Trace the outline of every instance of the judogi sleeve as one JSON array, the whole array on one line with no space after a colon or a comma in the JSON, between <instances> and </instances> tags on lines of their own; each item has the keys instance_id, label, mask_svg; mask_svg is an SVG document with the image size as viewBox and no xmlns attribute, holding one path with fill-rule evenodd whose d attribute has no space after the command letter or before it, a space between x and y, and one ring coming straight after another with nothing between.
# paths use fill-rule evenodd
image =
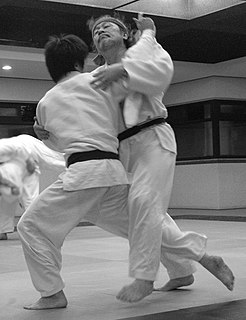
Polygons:
<instances>
[{"instance_id":1,"label":"judogi sleeve","mask_svg":"<svg viewBox=\"0 0 246 320\"><path fill-rule=\"evenodd\" d=\"M59 152L53 150L49 148L41 141L37 139L35 139L35 142L37 146L36 151L38 153L39 163L42 167L44 170L44 168L49 169L56 169L61 170L65 169L65 162L63 154Z\"/></svg>"},{"instance_id":2,"label":"judogi sleeve","mask_svg":"<svg viewBox=\"0 0 246 320\"><path fill-rule=\"evenodd\" d=\"M49 121L51 121L53 120L51 119L56 117L56 112L58 112L58 110L55 110L52 115L51 113L50 119L48 119L46 111L46 106L44 100L45 102L45 95L39 102L37 106L36 113L37 120L39 124L39 125L43 126L45 130L49 131L50 136L49 139L43 140L43 143L49 148L57 152L60 152L60 150L58 146L58 140L52 132L50 132L49 125ZM53 118L52 116L53 114Z\"/></svg>"},{"instance_id":3,"label":"judogi sleeve","mask_svg":"<svg viewBox=\"0 0 246 320\"><path fill-rule=\"evenodd\" d=\"M160 44L158 44L156 40L153 36L153 31L148 29L143 31L143 33L140 39L134 46L128 49L132 51L132 54L127 55L122 59L122 63L124 67L128 74L128 80L127 84L130 89L147 95L154 95L159 94L167 89L171 82L173 74L173 65L172 60L168 52L164 50Z\"/></svg>"},{"instance_id":4,"label":"judogi sleeve","mask_svg":"<svg viewBox=\"0 0 246 320\"><path fill-rule=\"evenodd\" d=\"M16 158L22 159L23 161L27 160L30 156L30 153L25 149L27 148L22 148L18 143L17 141L16 144L14 138L7 138L5 139L1 139L0 142L0 163L3 162L9 161L10 160Z\"/></svg>"}]
</instances>

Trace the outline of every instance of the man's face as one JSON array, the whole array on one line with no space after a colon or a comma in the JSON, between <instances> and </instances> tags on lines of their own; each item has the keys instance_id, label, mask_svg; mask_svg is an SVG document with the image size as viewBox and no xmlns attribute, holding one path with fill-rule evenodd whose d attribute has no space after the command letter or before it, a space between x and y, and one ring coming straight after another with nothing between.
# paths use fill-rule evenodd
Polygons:
<instances>
[{"instance_id":1,"label":"man's face","mask_svg":"<svg viewBox=\"0 0 246 320\"><path fill-rule=\"evenodd\" d=\"M107 50L116 46L124 44L123 43L123 32L117 24L110 22L100 22L95 28L93 34L93 40L98 52L102 53Z\"/></svg>"}]
</instances>

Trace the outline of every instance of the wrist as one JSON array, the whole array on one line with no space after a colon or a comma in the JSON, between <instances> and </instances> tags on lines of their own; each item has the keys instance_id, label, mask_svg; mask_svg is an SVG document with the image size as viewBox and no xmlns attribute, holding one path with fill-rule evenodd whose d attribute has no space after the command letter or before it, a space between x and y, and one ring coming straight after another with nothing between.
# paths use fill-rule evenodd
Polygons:
<instances>
[{"instance_id":1,"label":"wrist","mask_svg":"<svg viewBox=\"0 0 246 320\"><path fill-rule=\"evenodd\" d=\"M146 34L144 35L149 35L153 37L157 36L156 35L156 30L154 30L150 28L146 29L144 29L142 33L142 35Z\"/></svg>"}]
</instances>

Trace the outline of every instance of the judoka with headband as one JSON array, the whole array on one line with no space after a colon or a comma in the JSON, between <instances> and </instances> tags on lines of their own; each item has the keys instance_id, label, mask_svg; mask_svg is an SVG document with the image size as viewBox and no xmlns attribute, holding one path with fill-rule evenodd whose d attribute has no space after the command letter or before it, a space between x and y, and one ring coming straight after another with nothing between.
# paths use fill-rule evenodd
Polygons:
<instances>
[{"instance_id":1,"label":"judoka with headband","mask_svg":"<svg viewBox=\"0 0 246 320\"><path fill-rule=\"evenodd\" d=\"M91 28L93 41L99 55L106 63L94 71L95 79L92 84L95 88L106 88L114 81L122 81L130 93L124 102L123 115L126 131L119 135L119 140L127 139L130 146L130 151L128 156L124 154L124 147L122 147L122 159L128 159L125 167L132 175L132 182L130 188L128 200L129 210L129 222L128 237L130 246L129 263L129 275L135 279L131 284L123 287L116 298L124 301L133 302L140 300L153 291L153 284L158 272L160 259L167 270L170 278L169 282L159 290L166 291L193 284L194 278L193 274L195 270L192 260L198 261L218 278L227 283L227 287L232 289L233 278L231 273L223 263L217 268L217 260L205 254L206 236L193 232L182 232L167 212L172 188L177 149L174 133L170 125L166 122L167 110L162 101L164 93L168 88L171 82L173 74L173 64L170 56L155 39L156 30L153 20L139 14L138 19L134 19L138 30L133 39L125 23L118 18L107 16L103 16L95 21L91 20ZM135 45L131 45L140 38Z\"/></svg>"}]
</instances>

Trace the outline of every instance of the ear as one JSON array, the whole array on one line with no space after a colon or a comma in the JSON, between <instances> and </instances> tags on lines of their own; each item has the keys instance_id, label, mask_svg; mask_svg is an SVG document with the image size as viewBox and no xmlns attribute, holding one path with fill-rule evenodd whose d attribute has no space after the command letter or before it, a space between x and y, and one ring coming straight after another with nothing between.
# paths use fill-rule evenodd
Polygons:
<instances>
[{"instance_id":1,"label":"ear","mask_svg":"<svg viewBox=\"0 0 246 320\"><path fill-rule=\"evenodd\" d=\"M128 39L128 35L126 34L124 34L123 37L124 40Z\"/></svg>"},{"instance_id":2,"label":"ear","mask_svg":"<svg viewBox=\"0 0 246 320\"><path fill-rule=\"evenodd\" d=\"M80 67L78 63L76 63L75 62L74 67L78 72Z\"/></svg>"},{"instance_id":3,"label":"ear","mask_svg":"<svg viewBox=\"0 0 246 320\"><path fill-rule=\"evenodd\" d=\"M79 63L75 63L74 66L75 70L79 72L83 72L83 68Z\"/></svg>"}]
</instances>

